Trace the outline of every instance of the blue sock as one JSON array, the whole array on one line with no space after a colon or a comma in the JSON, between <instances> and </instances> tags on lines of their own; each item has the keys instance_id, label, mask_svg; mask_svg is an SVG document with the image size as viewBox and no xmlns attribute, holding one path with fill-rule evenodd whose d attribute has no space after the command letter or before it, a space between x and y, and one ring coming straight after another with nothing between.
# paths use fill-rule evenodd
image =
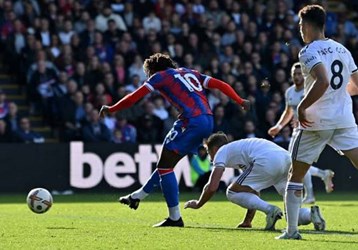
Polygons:
<instances>
[{"instance_id":1,"label":"blue sock","mask_svg":"<svg viewBox=\"0 0 358 250\"><path fill-rule=\"evenodd\" d=\"M154 188L158 187L160 184L160 179L159 174L157 168L152 174L145 184L142 188L144 192L148 193L148 194L152 192Z\"/></svg>"},{"instance_id":2,"label":"blue sock","mask_svg":"<svg viewBox=\"0 0 358 250\"><path fill-rule=\"evenodd\" d=\"M179 205L179 190L178 185L175 174L173 169L172 168L170 172L166 171L160 175L160 182L165 199L169 208L174 207Z\"/></svg>"}]
</instances>

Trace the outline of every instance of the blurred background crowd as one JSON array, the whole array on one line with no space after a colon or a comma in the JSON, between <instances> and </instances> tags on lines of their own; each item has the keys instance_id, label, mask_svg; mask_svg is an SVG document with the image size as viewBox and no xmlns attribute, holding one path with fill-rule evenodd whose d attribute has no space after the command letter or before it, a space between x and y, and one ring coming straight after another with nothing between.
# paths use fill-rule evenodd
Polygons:
<instances>
[{"instance_id":1,"label":"blurred background crowd","mask_svg":"<svg viewBox=\"0 0 358 250\"><path fill-rule=\"evenodd\" d=\"M303 45L298 28L298 10L307 3L320 3L327 9L327 20L326 35L344 44L351 52L358 64L358 4L350 1L240 0L136 0L12 0L0 0L0 22L2 73L12 76L11 81L18 86L18 94L26 97L25 108L20 109L16 100L8 100L6 92L0 89L0 142L45 142L46 138L30 126L35 117L41 117L41 126L48 126L55 141L66 142L74 140L82 140L86 142L115 142L160 143L178 116L177 111L155 92L130 109L110 116L101 121L98 116L98 110L103 105L110 105L134 90L147 79L141 67L145 58L156 52L166 52L181 66L196 69L204 73L223 80L230 84L241 97L249 99L253 104L252 110L248 112L242 110L225 96L215 91L208 91L209 100L215 116L215 131L224 131L234 139L253 137L261 137L274 140L267 135L267 130L276 123L285 107L284 92L291 84L290 70L293 63L298 61L298 53ZM287 125L274 141L286 147L290 139L291 128ZM354 98L356 118L358 116L358 102Z\"/></svg>"}]
</instances>

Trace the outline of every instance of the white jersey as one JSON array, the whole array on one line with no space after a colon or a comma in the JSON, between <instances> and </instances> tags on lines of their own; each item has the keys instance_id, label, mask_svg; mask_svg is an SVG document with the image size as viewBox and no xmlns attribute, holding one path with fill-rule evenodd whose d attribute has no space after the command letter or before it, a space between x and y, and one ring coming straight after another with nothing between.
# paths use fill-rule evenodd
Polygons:
<instances>
[{"instance_id":1,"label":"white jersey","mask_svg":"<svg viewBox=\"0 0 358 250\"><path fill-rule=\"evenodd\" d=\"M330 84L323 96L314 103L306 110L307 120L313 121L312 127L307 128L307 130L322 130L355 127L356 125L352 110L352 100L346 89L346 87L350 79L351 74L357 71L357 67L355 64L350 52L341 44L330 39L324 40L317 40L305 46L299 53L299 58L304 78L304 96L309 91L315 81L310 72L318 64L322 63L325 67Z\"/></svg>"},{"instance_id":2,"label":"white jersey","mask_svg":"<svg viewBox=\"0 0 358 250\"><path fill-rule=\"evenodd\" d=\"M286 106L291 107L293 111L295 121L296 119L297 121L298 115L297 108L299 103L300 103L304 96L304 90L303 88L297 92L295 84L286 90L285 94Z\"/></svg>"},{"instance_id":3,"label":"white jersey","mask_svg":"<svg viewBox=\"0 0 358 250\"><path fill-rule=\"evenodd\" d=\"M244 170L253 165L254 162L258 161L265 162L276 155L276 156L280 153L287 154L289 158L289 152L274 143L264 139L254 138L245 139L234 141L220 147L215 156L213 160L213 167L230 168Z\"/></svg>"}]
</instances>

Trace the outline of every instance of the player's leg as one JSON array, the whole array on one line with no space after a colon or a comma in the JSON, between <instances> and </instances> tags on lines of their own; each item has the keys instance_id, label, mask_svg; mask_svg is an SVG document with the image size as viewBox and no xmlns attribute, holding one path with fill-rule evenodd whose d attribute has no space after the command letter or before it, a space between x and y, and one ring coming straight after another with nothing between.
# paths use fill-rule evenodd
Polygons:
<instances>
[{"instance_id":1,"label":"player's leg","mask_svg":"<svg viewBox=\"0 0 358 250\"><path fill-rule=\"evenodd\" d=\"M358 147L350 150L343 150L341 151L345 154L344 155L348 157L352 163L354 167L358 169Z\"/></svg>"},{"instance_id":2,"label":"player's leg","mask_svg":"<svg viewBox=\"0 0 358 250\"><path fill-rule=\"evenodd\" d=\"M168 207L169 213L169 217L165 220L153 226L155 227L166 226L177 226L181 227L184 226L183 222L181 218L180 210L179 205L179 190L177 180L174 171L175 166L183 156L178 154L175 152L169 150L164 147L161 154L159 161L157 165L157 169L160 179L160 183L162 190L164 196Z\"/></svg>"},{"instance_id":3,"label":"player's leg","mask_svg":"<svg viewBox=\"0 0 358 250\"><path fill-rule=\"evenodd\" d=\"M277 207L266 202L259 197L259 193L248 186L243 186L237 183L233 183L228 187L226 195L229 201L242 207L248 209L247 213L244 220L240 223L238 227L251 227L251 223L254 217L256 209L263 212L267 215L272 214L273 220L264 228L267 230L274 230L274 226L276 221L282 217L282 211Z\"/></svg>"},{"instance_id":4,"label":"player's leg","mask_svg":"<svg viewBox=\"0 0 358 250\"><path fill-rule=\"evenodd\" d=\"M329 193L333 191L333 182L332 180L334 176L334 172L332 170L328 169L325 170L317 168L318 167L312 166L311 166L308 172L309 173L313 176L321 178L325 185L325 189L327 193Z\"/></svg>"},{"instance_id":5,"label":"player's leg","mask_svg":"<svg viewBox=\"0 0 358 250\"><path fill-rule=\"evenodd\" d=\"M304 177L312 163L316 161L327 143L333 135L333 131L305 131L301 130L294 139L294 145L291 154L292 158L292 162L286 189L285 198L285 203L287 215L287 231L276 239L300 239L301 237L298 232L298 224L299 212L302 200L303 182Z\"/></svg>"},{"instance_id":6,"label":"player's leg","mask_svg":"<svg viewBox=\"0 0 358 250\"><path fill-rule=\"evenodd\" d=\"M266 160L262 159L256 161L253 165L249 167L239 176L237 180L228 187L227 197L232 202L250 210L258 210L264 212L266 215L266 223L265 230L273 230L277 220L282 218L283 215L281 209L264 201L257 195L259 191L274 185L278 174L282 175L283 172L288 172L281 169L282 161L287 160L289 163L289 156L284 154L285 159L278 157Z\"/></svg>"},{"instance_id":7,"label":"player's leg","mask_svg":"<svg viewBox=\"0 0 358 250\"><path fill-rule=\"evenodd\" d=\"M305 196L303 200L302 199L302 203L309 204L314 203L315 201L313 189L312 178L310 171L311 170L308 170L304 177L303 182L304 189L305 193ZM311 165L310 169L312 167Z\"/></svg>"},{"instance_id":8,"label":"player's leg","mask_svg":"<svg viewBox=\"0 0 358 250\"><path fill-rule=\"evenodd\" d=\"M321 214L318 206L313 206L309 209L310 208L300 208L299 211L298 222L298 226L303 225L307 225L311 223L312 222L313 223L316 230L324 230L325 228L325 221L322 216ZM287 179L284 178L275 185L274 186L279 194L282 196L284 196L286 185L287 187ZM285 210L285 216L287 219L287 214Z\"/></svg>"},{"instance_id":9,"label":"player's leg","mask_svg":"<svg viewBox=\"0 0 358 250\"><path fill-rule=\"evenodd\" d=\"M174 171L174 168L179 161L182 158L189 153L197 153L198 147L202 143L204 138L206 138L211 134L213 127L213 119L211 115L203 115L190 119L187 121L177 121L174 125L173 129L169 132L163 143L163 149L158 162L157 167L158 173L159 175L161 188L167 204L169 212L169 217L165 220L153 226L155 227L170 226L184 226L180 213L179 204L179 190L178 185Z\"/></svg>"},{"instance_id":10,"label":"player's leg","mask_svg":"<svg viewBox=\"0 0 358 250\"><path fill-rule=\"evenodd\" d=\"M338 129L335 131L334 136L330 142L330 144L332 147L341 151L345 154L344 155L348 157L352 163L354 167L358 169L358 128L356 127L351 127L353 128Z\"/></svg>"},{"instance_id":11,"label":"player's leg","mask_svg":"<svg viewBox=\"0 0 358 250\"><path fill-rule=\"evenodd\" d=\"M135 210L138 208L140 201L144 199L152 192L154 188L160 186L160 180L159 175L157 170L155 170L147 181L142 187L130 194L119 198L119 202L126 205Z\"/></svg>"}]
</instances>

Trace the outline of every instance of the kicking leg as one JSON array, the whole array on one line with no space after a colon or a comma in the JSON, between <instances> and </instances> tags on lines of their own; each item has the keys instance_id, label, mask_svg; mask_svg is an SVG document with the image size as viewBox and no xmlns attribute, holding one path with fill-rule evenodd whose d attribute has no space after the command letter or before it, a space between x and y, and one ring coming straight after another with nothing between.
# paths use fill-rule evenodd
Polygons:
<instances>
[{"instance_id":1,"label":"kicking leg","mask_svg":"<svg viewBox=\"0 0 358 250\"><path fill-rule=\"evenodd\" d=\"M184 225L181 216L179 206L179 190L178 185L174 171L174 168L177 163L183 156L176 153L163 148L157 167L160 179L161 188L167 204L169 212L169 217L165 220L153 226L158 227L170 226L183 227Z\"/></svg>"},{"instance_id":2,"label":"kicking leg","mask_svg":"<svg viewBox=\"0 0 358 250\"><path fill-rule=\"evenodd\" d=\"M156 187L160 185L160 178L157 170L155 170L144 186L130 194L126 196L123 196L119 198L119 202L126 205L135 210L138 208L140 201L147 197L153 190Z\"/></svg>"}]
</instances>

